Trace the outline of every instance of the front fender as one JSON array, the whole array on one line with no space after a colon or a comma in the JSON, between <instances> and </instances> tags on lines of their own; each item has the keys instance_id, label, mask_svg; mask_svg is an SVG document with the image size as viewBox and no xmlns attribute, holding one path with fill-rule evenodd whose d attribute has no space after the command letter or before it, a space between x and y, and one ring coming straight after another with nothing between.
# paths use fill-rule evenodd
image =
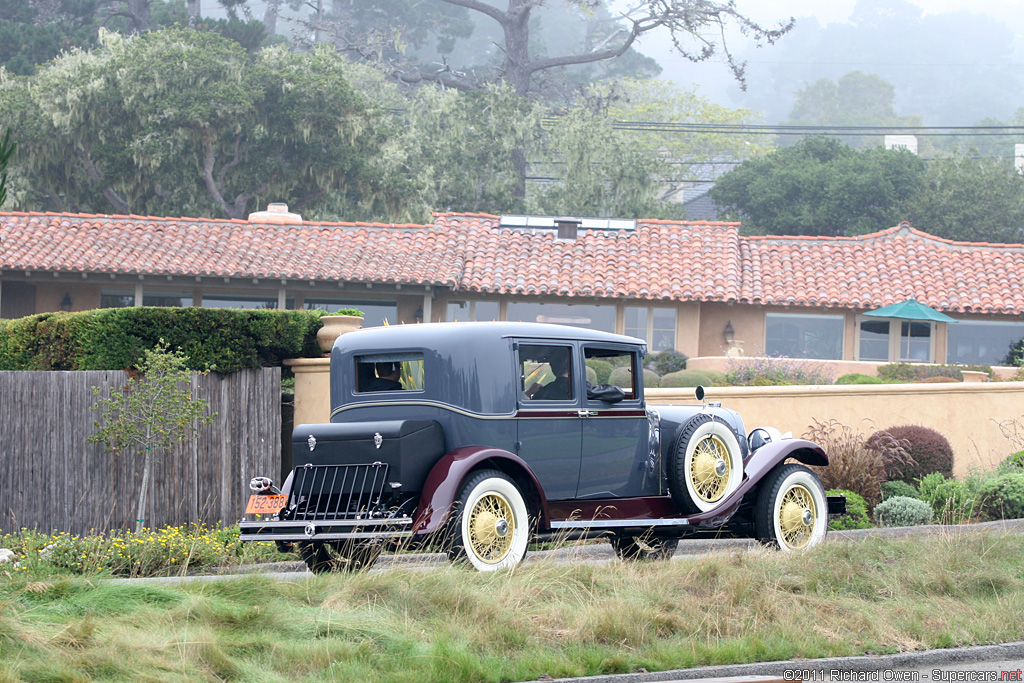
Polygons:
<instances>
[{"instance_id":1,"label":"front fender","mask_svg":"<svg viewBox=\"0 0 1024 683\"><path fill-rule=\"evenodd\" d=\"M823 448L812 442L801 439L785 439L780 441L766 444L755 451L751 454L745 464L745 472L748 479L758 481L771 469L788 458L792 458L807 465L820 466L828 466L828 457Z\"/></svg>"},{"instance_id":2,"label":"front fender","mask_svg":"<svg viewBox=\"0 0 1024 683\"><path fill-rule=\"evenodd\" d=\"M798 439L785 439L778 442L766 444L752 453L745 462L744 471L745 476L740 486L711 510L690 516L690 524L699 528L714 528L726 523L737 510L746 494L755 489L767 473L777 465L789 458L793 458L807 465L828 466L828 456L820 446L809 441Z\"/></svg>"},{"instance_id":3,"label":"front fender","mask_svg":"<svg viewBox=\"0 0 1024 683\"><path fill-rule=\"evenodd\" d=\"M543 489L529 465L514 453L499 448L475 446L459 448L443 456L432 468L425 481L412 527L416 535L427 535L440 530L445 524L462 482L468 473L484 461L496 461L496 467L511 475L522 473L534 487L540 499L542 519L548 519L547 504Z\"/></svg>"}]
</instances>

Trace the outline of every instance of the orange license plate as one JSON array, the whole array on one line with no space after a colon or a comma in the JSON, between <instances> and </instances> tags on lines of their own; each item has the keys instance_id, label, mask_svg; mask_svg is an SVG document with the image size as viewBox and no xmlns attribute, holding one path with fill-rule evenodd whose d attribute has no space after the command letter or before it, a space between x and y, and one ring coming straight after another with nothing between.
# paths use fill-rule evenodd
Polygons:
<instances>
[{"instance_id":1,"label":"orange license plate","mask_svg":"<svg viewBox=\"0 0 1024 683\"><path fill-rule=\"evenodd\" d=\"M284 494L267 495L253 494L249 498L245 511L246 514L261 514L263 515L276 513L283 508L286 504L288 496Z\"/></svg>"}]
</instances>

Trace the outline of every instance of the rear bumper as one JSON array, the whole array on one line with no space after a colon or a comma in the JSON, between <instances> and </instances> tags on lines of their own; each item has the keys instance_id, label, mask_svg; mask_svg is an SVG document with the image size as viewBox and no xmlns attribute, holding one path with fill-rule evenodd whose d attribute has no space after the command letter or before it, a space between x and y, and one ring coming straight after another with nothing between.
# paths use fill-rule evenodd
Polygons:
<instances>
[{"instance_id":1,"label":"rear bumper","mask_svg":"<svg viewBox=\"0 0 1024 683\"><path fill-rule=\"evenodd\" d=\"M367 539L400 538L413 536L412 517L397 517L381 519L335 520L245 521L239 523L241 541L328 541L352 539Z\"/></svg>"}]
</instances>

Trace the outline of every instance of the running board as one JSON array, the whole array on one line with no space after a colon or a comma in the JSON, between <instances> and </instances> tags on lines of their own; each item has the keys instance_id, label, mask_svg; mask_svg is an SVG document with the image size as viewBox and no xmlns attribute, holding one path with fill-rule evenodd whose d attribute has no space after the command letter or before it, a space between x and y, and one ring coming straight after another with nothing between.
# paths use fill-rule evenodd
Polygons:
<instances>
[{"instance_id":1,"label":"running board","mask_svg":"<svg viewBox=\"0 0 1024 683\"><path fill-rule=\"evenodd\" d=\"M639 528L685 526L690 526L689 520L680 518L656 518L654 519L613 519L572 520L552 521L549 526L553 529L600 529L623 528Z\"/></svg>"}]
</instances>

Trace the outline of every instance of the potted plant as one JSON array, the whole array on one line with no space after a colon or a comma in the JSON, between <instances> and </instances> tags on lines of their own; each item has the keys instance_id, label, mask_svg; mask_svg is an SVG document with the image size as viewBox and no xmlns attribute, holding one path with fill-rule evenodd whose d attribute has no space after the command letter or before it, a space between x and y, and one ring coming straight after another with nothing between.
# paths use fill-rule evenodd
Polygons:
<instances>
[{"instance_id":1,"label":"potted plant","mask_svg":"<svg viewBox=\"0 0 1024 683\"><path fill-rule=\"evenodd\" d=\"M360 328L363 320L363 312L354 308L344 308L334 312L325 312L321 316L322 327L317 331L316 338L321 349L326 352L330 351L336 339L343 334Z\"/></svg>"}]
</instances>

